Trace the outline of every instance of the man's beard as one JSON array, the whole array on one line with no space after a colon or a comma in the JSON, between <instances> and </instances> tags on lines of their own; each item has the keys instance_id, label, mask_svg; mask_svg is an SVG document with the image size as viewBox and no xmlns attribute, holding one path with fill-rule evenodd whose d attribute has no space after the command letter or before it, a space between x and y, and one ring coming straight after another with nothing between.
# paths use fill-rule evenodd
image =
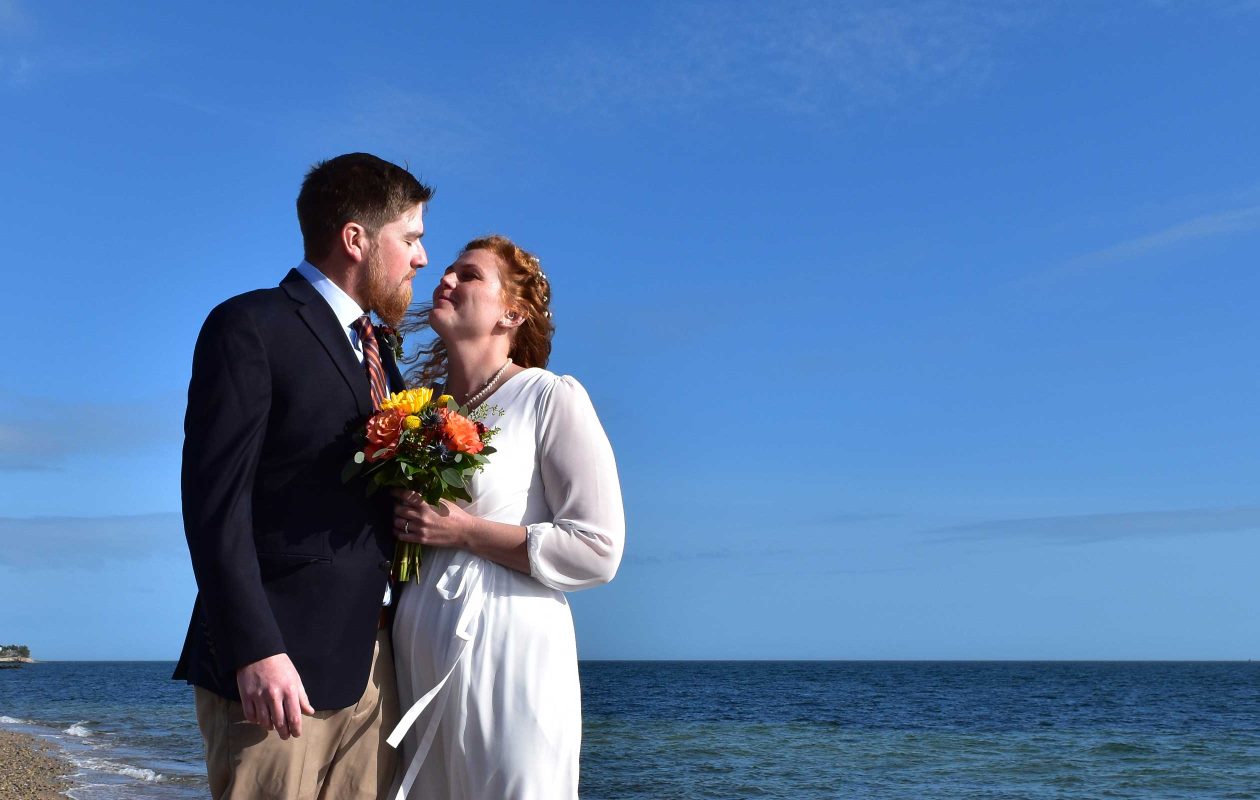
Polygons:
<instances>
[{"instance_id":1,"label":"man's beard","mask_svg":"<svg viewBox=\"0 0 1260 800\"><path fill-rule=\"evenodd\" d=\"M367 285L365 294L369 310L373 311L387 324L394 327L399 327L410 305L413 293L410 279L392 286L387 283L386 271L375 246L368 251L367 268Z\"/></svg>"}]
</instances>

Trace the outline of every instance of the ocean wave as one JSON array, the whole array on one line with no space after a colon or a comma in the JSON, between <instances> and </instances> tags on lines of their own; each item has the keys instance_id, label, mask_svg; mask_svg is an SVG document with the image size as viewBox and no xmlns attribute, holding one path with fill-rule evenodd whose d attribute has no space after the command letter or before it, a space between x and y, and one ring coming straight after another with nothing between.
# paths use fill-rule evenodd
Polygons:
<instances>
[{"instance_id":1,"label":"ocean wave","mask_svg":"<svg viewBox=\"0 0 1260 800\"><path fill-rule=\"evenodd\" d=\"M134 767L120 764L116 770L117 774L133 778L147 782L159 782L165 780L165 776L151 769Z\"/></svg>"},{"instance_id":2,"label":"ocean wave","mask_svg":"<svg viewBox=\"0 0 1260 800\"><path fill-rule=\"evenodd\" d=\"M32 724L31 721L0 715L0 724L10 724L27 725Z\"/></svg>"},{"instance_id":3,"label":"ocean wave","mask_svg":"<svg viewBox=\"0 0 1260 800\"><path fill-rule=\"evenodd\" d=\"M88 770L122 776L149 783L161 782L167 780L166 776L151 769L132 766L127 764L94 757L76 757L72 754L69 759L78 766Z\"/></svg>"},{"instance_id":4,"label":"ocean wave","mask_svg":"<svg viewBox=\"0 0 1260 800\"><path fill-rule=\"evenodd\" d=\"M63 730L62 732L71 736L79 737L81 738L91 736L94 732L85 726L84 722L78 722Z\"/></svg>"}]
</instances>

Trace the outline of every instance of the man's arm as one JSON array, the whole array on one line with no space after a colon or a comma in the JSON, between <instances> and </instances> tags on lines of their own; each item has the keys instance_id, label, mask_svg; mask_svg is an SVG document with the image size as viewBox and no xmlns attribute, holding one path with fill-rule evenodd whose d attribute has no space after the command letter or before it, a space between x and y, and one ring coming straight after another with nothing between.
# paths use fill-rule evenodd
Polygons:
<instances>
[{"instance_id":1,"label":"man's arm","mask_svg":"<svg viewBox=\"0 0 1260 800\"><path fill-rule=\"evenodd\" d=\"M202 329L195 349L186 417L182 477L182 491L185 532L218 667L223 672L235 672L247 720L268 728L275 727L282 737L300 734L300 715L294 709L310 710L300 679L285 652L285 644L262 587L253 529L253 486L270 411L271 375L264 342L250 314L225 304L212 311Z\"/></svg>"}]
</instances>

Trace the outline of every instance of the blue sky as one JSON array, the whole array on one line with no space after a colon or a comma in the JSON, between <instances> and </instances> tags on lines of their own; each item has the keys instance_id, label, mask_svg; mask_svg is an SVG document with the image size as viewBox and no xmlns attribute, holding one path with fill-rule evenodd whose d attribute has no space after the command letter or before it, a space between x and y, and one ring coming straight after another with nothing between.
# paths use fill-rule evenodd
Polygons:
<instances>
[{"instance_id":1,"label":"blue sky","mask_svg":"<svg viewBox=\"0 0 1260 800\"><path fill-rule=\"evenodd\" d=\"M9 334L0 340L0 641L24 642L45 659L176 657L194 590L178 517L180 429L192 347L205 313L224 297L277 282L301 257L293 200L306 167L336 153L363 149L405 164L437 187L426 236L433 267L416 280L421 296L466 239L497 230L538 253L555 285L555 370L579 376L592 394L618 454L629 523L627 555L616 582L572 598L584 658L1260 658L1260 595L1252 586L1260 549L1260 371L1255 313L1260 249L1260 3L1123 1L1085 12L1081 4L996 2L525 4L187 4L0 1L0 197Z\"/></svg>"}]
</instances>

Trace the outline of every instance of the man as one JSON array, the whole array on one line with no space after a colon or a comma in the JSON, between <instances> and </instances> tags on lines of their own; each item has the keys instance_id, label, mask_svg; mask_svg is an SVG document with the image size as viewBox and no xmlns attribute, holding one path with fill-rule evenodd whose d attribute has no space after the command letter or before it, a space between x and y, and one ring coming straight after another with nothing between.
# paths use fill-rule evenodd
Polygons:
<instances>
[{"instance_id":1,"label":"man","mask_svg":"<svg viewBox=\"0 0 1260 800\"><path fill-rule=\"evenodd\" d=\"M391 500L386 493L367 499L362 485L342 485L340 472L355 450L354 435L387 391L403 388L393 354L367 313L397 326L411 301L411 279L428 261L422 243L424 206L433 192L402 168L367 154L347 154L316 165L306 176L297 203L306 259L277 286L231 298L210 312L196 344L185 425L182 485L185 530L199 591L175 678L194 684L212 794L216 798L374 798L386 796L393 778L394 754L385 741L398 716L391 651L383 614L394 545Z\"/></svg>"}]
</instances>

